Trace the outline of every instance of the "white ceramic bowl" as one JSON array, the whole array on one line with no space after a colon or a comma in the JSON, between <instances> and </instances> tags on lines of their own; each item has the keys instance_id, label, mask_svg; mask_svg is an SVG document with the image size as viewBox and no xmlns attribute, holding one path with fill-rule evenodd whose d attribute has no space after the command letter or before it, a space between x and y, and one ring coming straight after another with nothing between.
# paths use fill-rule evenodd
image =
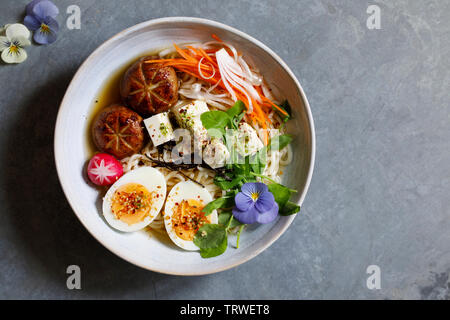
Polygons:
<instances>
[{"instance_id":1,"label":"white ceramic bowl","mask_svg":"<svg viewBox=\"0 0 450 320\"><path fill-rule=\"evenodd\" d=\"M108 249L127 261L146 269L163 273L181 275L198 275L218 272L234 267L251 259L269 247L288 227L296 216L280 217L276 222L266 225L252 226L242 233L239 250L233 247L234 243L232 239L226 252L220 256L208 259L201 258L198 252L188 252L145 232L121 233L114 230L105 222L101 212L101 199L97 190L86 183L84 169L90 155L87 146L88 120L92 110L93 102L101 87L114 72L134 59L156 49L168 47L175 43L211 40L211 34L216 34L224 40L232 43L258 66L266 80L280 90L282 96L290 101L293 111L293 120L289 121L289 130L295 137L293 144L294 159L284 174L284 183L299 191L294 200L301 205L306 194L313 173L315 150L315 138L313 121L307 99L298 81L287 65L270 49L262 43L242 32L223 24L199 18L174 17L152 20L136 25L121 32L104 43L90 55L78 70L68 88L60 107L55 130L55 156L58 175L65 194L74 211L82 223L91 234ZM287 248L295 255L295 248Z\"/></svg>"}]
</instances>

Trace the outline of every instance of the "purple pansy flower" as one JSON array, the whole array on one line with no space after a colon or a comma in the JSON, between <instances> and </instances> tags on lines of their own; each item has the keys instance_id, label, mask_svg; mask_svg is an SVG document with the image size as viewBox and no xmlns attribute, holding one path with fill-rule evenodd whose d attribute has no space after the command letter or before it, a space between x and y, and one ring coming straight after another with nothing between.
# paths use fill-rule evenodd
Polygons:
<instances>
[{"instance_id":1,"label":"purple pansy flower","mask_svg":"<svg viewBox=\"0 0 450 320\"><path fill-rule=\"evenodd\" d=\"M256 183L246 183L242 186L241 191L236 195L235 200L236 207L232 210L234 218L245 224L251 224L256 222L261 223L270 223L277 217L279 209L272 193L268 189L267 185L263 183L258 182Z\"/></svg>"},{"instance_id":2,"label":"purple pansy flower","mask_svg":"<svg viewBox=\"0 0 450 320\"><path fill-rule=\"evenodd\" d=\"M59 11L55 4L48 0L34 0L28 4L26 8L27 14L24 19L24 23L30 30L34 31L33 40L40 44L48 44L52 43L56 41L57 35L59 28L59 24L54 18L58 15Z\"/></svg>"},{"instance_id":3,"label":"purple pansy flower","mask_svg":"<svg viewBox=\"0 0 450 320\"><path fill-rule=\"evenodd\" d=\"M35 15L35 13L33 13L33 10L36 5L41 2L50 2L50 4L45 4L44 7L38 7L38 11L41 10L45 10L47 16L52 16L50 17L55 18L59 13L59 9L49 0L32 0L26 7L26 14L29 15Z\"/></svg>"}]
</instances>

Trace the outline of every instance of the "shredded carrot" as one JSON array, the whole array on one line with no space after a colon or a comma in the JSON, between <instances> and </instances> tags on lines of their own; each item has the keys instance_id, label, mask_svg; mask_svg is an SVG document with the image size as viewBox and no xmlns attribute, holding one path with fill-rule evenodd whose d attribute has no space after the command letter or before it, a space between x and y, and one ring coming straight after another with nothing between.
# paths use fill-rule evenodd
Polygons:
<instances>
[{"instance_id":1,"label":"shredded carrot","mask_svg":"<svg viewBox=\"0 0 450 320\"><path fill-rule=\"evenodd\" d=\"M170 66L180 71L216 86L215 90L227 92L228 91L221 78L220 72L213 73L219 69L215 54L220 49L206 49L187 46L185 50L175 44L174 47L181 58L163 59L147 60L143 63L159 63L165 66ZM232 89L236 96L236 98L244 102L248 110L250 103L253 105L253 112L249 115L252 121L256 121L263 129L267 129L267 124L273 123L268 116L274 107L281 113L287 116L287 112L278 106L265 96L260 86L254 86L263 103L259 103L253 99L248 100L245 93L232 85ZM199 71L199 67L203 71L213 75L211 78L205 79ZM268 136L266 130L264 130L264 142L266 146L268 142ZM224 42L217 35L213 34L212 38L219 42ZM202 59L206 59L207 63L200 63ZM229 49L225 47L225 48L230 55Z\"/></svg>"},{"instance_id":2,"label":"shredded carrot","mask_svg":"<svg viewBox=\"0 0 450 320\"><path fill-rule=\"evenodd\" d=\"M254 109L255 109L257 113L259 113L262 118L266 118L262 120L267 120L265 121L260 121L260 125L262 126L263 130L264 141L264 145L268 145L269 140L268 137L266 121L271 122L267 114L262 111L262 110L256 102L254 102Z\"/></svg>"},{"instance_id":3,"label":"shredded carrot","mask_svg":"<svg viewBox=\"0 0 450 320\"><path fill-rule=\"evenodd\" d=\"M199 48L199 50L202 56L205 58L214 65L217 66L217 65L213 59L201 48Z\"/></svg>"},{"instance_id":4,"label":"shredded carrot","mask_svg":"<svg viewBox=\"0 0 450 320\"><path fill-rule=\"evenodd\" d=\"M223 40L219 38L216 34L212 34L211 37L217 41L219 42L223 42Z\"/></svg>"},{"instance_id":5,"label":"shredded carrot","mask_svg":"<svg viewBox=\"0 0 450 320\"><path fill-rule=\"evenodd\" d=\"M184 51L175 44L174 45L174 46L177 52L184 58L189 61L191 61L195 62L197 60L191 56Z\"/></svg>"},{"instance_id":6,"label":"shredded carrot","mask_svg":"<svg viewBox=\"0 0 450 320\"><path fill-rule=\"evenodd\" d=\"M200 49L202 48L197 48L190 46L186 46L190 49L200 58L204 57Z\"/></svg>"}]
</instances>

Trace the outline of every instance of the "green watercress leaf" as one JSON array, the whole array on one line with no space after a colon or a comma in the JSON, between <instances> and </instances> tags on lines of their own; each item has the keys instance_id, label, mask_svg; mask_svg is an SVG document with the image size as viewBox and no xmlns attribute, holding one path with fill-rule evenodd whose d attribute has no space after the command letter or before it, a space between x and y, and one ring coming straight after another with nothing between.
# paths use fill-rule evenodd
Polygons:
<instances>
[{"instance_id":1,"label":"green watercress leaf","mask_svg":"<svg viewBox=\"0 0 450 320\"><path fill-rule=\"evenodd\" d=\"M219 129L215 128L211 128L207 130L209 136L212 138L222 139L225 132L226 131Z\"/></svg>"},{"instance_id":2,"label":"green watercress leaf","mask_svg":"<svg viewBox=\"0 0 450 320\"><path fill-rule=\"evenodd\" d=\"M218 216L218 223L221 225L226 226L232 214L232 212L230 211L222 211Z\"/></svg>"},{"instance_id":3,"label":"green watercress leaf","mask_svg":"<svg viewBox=\"0 0 450 320\"><path fill-rule=\"evenodd\" d=\"M206 216L212 213L214 210L222 208L229 208L234 206L234 199L235 195L233 192L232 194L228 194L215 200L210 202L203 208L203 213L204 211Z\"/></svg>"},{"instance_id":4,"label":"green watercress leaf","mask_svg":"<svg viewBox=\"0 0 450 320\"><path fill-rule=\"evenodd\" d=\"M267 163L267 156L266 147L264 147L254 155L252 157L250 160L251 168L252 172L259 174L261 174L263 171Z\"/></svg>"},{"instance_id":5,"label":"green watercress leaf","mask_svg":"<svg viewBox=\"0 0 450 320\"><path fill-rule=\"evenodd\" d=\"M283 122L287 122L288 120L292 118L291 107L288 101L286 99L284 102L277 106L279 107L287 113L287 115L284 114L274 107L273 108L279 115L283 121Z\"/></svg>"},{"instance_id":6,"label":"green watercress leaf","mask_svg":"<svg viewBox=\"0 0 450 320\"><path fill-rule=\"evenodd\" d=\"M268 145L263 147L262 149L258 151L255 155L256 156L258 161L253 165L253 172L260 174L263 170L267 163L267 153L270 149L279 150L283 149L284 148L290 143L291 143L293 139L291 135L285 134L281 135L271 138ZM259 166L254 166L257 164Z\"/></svg>"},{"instance_id":7,"label":"green watercress leaf","mask_svg":"<svg viewBox=\"0 0 450 320\"><path fill-rule=\"evenodd\" d=\"M227 190L232 189L239 185L243 179L243 177L242 175L238 175L231 179L232 180L227 180L227 179L221 176L217 176L216 174L216 177L214 179L214 183L218 186L223 190Z\"/></svg>"},{"instance_id":8,"label":"green watercress leaf","mask_svg":"<svg viewBox=\"0 0 450 320\"><path fill-rule=\"evenodd\" d=\"M215 224L206 224L199 228L199 229L195 236L193 241L196 246L200 248L200 253L203 258L209 258L217 256L225 252L226 251L228 242L226 229L223 225Z\"/></svg>"},{"instance_id":9,"label":"green watercress leaf","mask_svg":"<svg viewBox=\"0 0 450 320\"><path fill-rule=\"evenodd\" d=\"M295 203L288 201L284 206L283 208L279 210L279 214L283 216L286 216L298 213L300 210L300 206Z\"/></svg>"},{"instance_id":10,"label":"green watercress leaf","mask_svg":"<svg viewBox=\"0 0 450 320\"><path fill-rule=\"evenodd\" d=\"M232 123L233 124L235 129L238 129L239 125L239 124L244 116L245 116L245 112L242 112L241 114L233 118Z\"/></svg>"},{"instance_id":11,"label":"green watercress leaf","mask_svg":"<svg viewBox=\"0 0 450 320\"><path fill-rule=\"evenodd\" d=\"M283 135L281 135L271 138L268 148L268 150L272 149L277 150L281 150L287 146L293 139L291 135L285 134Z\"/></svg>"},{"instance_id":12,"label":"green watercress leaf","mask_svg":"<svg viewBox=\"0 0 450 320\"><path fill-rule=\"evenodd\" d=\"M251 168L250 161L250 157L248 156L244 158L245 162L242 166L243 166L244 176L250 176Z\"/></svg>"},{"instance_id":13,"label":"green watercress leaf","mask_svg":"<svg viewBox=\"0 0 450 320\"><path fill-rule=\"evenodd\" d=\"M226 111L230 118L232 118L243 115L243 111L245 110L245 104L240 100L238 100L231 108Z\"/></svg>"},{"instance_id":14,"label":"green watercress leaf","mask_svg":"<svg viewBox=\"0 0 450 320\"><path fill-rule=\"evenodd\" d=\"M231 122L231 118L226 112L217 110L212 110L214 111L210 111L202 113L200 117L204 128L208 130L213 128L222 131L224 134L226 128L229 124Z\"/></svg>"},{"instance_id":15,"label":"green watercress leaf","mask_svg":"<svg viewBox=\"0 0 450 320\"><path fill-rule=\"evenodd\" d=\"M243 225L240 221L233 217L232 221L231 219L231 224L230 221L230 220L232 216L232 212L228 211L229 212L224 212L220 213L219 218L219 224L226 226L228 226L228 230L229 229L231 229L235 227ZM229 225L228 224L229 222L230 224Z\"/></svg>"},{"instance_id":16,"label":"green watercress leaf","mask_svg":"<svg viewBox=\"0 0 450 320\"><path fill-rule=\"evenodd\" d=\"M288 188L280 184L276 183L272 183L268 185L269 192L270 191L274 196L275 200L277 203L279 208L279 212L282 210L289 200L291 196L291 190Z\"/></svg>"}]
</instances>

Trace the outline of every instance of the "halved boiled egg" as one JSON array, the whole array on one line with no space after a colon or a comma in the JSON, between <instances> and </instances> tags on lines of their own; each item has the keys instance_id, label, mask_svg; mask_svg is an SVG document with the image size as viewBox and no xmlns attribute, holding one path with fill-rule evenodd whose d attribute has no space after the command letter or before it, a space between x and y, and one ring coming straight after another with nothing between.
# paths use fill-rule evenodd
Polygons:
<instances>
[{"instance_id":1,"label":"halved boiled egg","mask_svg":"<svg viewBox=\"0 0 450 320\"><path fill-rule=\"evenodd\" d=\"M214 199L206 189L191 181L185 181L179 183L174 186L167 197L164 212L164 221L167 232L172 241L178 246L185 250L194 251L199 249L193 242L194 237L198 230L202 225L210 223L214 224L218 224L218 216L216 210L207 216L202 211L205 206Z\"/></svg>"},{"instance_id":2,"label":"halved boiled egg","mask_svg":"<svg viewBox=\"0 0 450 320\"><path fill-rule=\"evenodd\" d=\"M144 228L154 220L162 208L164 204L166 192L166 183L163 174L156 169L151 167L141 167L125 174L111 186L103 199L103 214L108 223L115 229L125 232L133 232Z\"/></svg>"}]
</instances>

